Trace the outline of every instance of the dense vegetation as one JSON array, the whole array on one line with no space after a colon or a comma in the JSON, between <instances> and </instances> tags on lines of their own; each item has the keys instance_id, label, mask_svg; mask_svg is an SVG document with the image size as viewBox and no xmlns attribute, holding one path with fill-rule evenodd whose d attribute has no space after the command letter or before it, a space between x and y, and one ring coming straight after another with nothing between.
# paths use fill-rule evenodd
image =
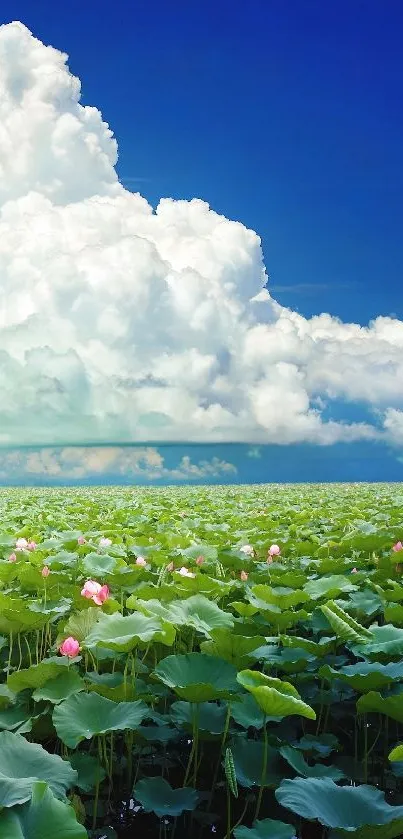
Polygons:
<instances>
[{"instance_id":1,"label":"dense vegetation","mask_svg":"<svg viewBox=\"0 0 403 839\"><path fill-rule=\"evenodd\" d=\"M207 837L212 833L223 839L308 839L320 838L390 839L403 835L403 733L403 487L395 485L217 487L219 488L6 490L0 492L0 649L2 676L0 687L0 839L83 839L87 837Z\"/></svg>"}]
</instances>

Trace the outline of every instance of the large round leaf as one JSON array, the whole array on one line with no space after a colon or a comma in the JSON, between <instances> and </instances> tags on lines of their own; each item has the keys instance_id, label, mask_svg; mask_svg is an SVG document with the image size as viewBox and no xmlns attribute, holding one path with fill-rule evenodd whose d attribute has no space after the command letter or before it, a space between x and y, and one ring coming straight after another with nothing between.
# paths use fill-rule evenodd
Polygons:
<instances>
[{"instance_id":1,"label":"large round leaf","mask_svg":"<svg viewBox=\"0 0 403 839\"><path fill-rule=\"evenodd\" d=\"M155 599L145 601L141 600L135 601L136 607L152 616L156 616L177 626L190 626L208 637L213 630L221 628L229 629L233 627L234 620L232 615L222 610L213 602L203 595L198 594L182 600L176 600L166 605Z\"/></svg>"},{"instance_id":2,"label":"large round leaf","mask_svg":"<svg viewBox=\"0 0 403 839\"><path fill-rule=\"evenodd\" d=\"M173 789L167 781L161 777L151 777L138 782L133 792L134 796L141 804L146 812L153 812L160 817L166 815L173 817L177 817L186 810L193 810L196 806L199 799L199 795L194 789L186 787L178 789Z\"/></svg>"},{"instance_id":3,"label":"large round leaf","mask_svg":"<svg viewBox=\"0 0 403 839\"><path fill-rule=\"evenodd\" d=\"M387 716L403 724L403 693L384 697L378 692L372 691L360 697L357 703L357 709L358 713L364 713L377 712Z\"/></svg>"},{"instance_id":4,"label":"large round leaf","mask_svg":"<svg viewBox=\"0 0 403 839\"><path fill-rule=\"evenodd\" d=\"M4 810L0 815L0 839L57 839L87 839L87 831L82 825L78 823L73 808L69 805L63 803L54 797L48 785L42 782L33 782L32 787L32 799L24 805L15 807L11 810Z\"/></svg>"},{"instance_id":5,"label":"large round leaf","mask_svg":"<svg viewBox=\"0 0 403 839\"><path fill-rule=\"evenodd\" d=\"M77 775L68 762L61 759L58 755L50 754L38 744L29 742L19 734L3 731L0 735L0 807L10 807L30 800L33 784L37 780L46 781L57 797L63 798L67 790L76 784Z\"/></svg>"},{"instance_id":6,"label":"large round leaf","mask_svg":"<svg viewBox=\"0 0 403 839\"><path fill-rule=\"evenodd\" d=\"M394 681L403 680L403 663L392 663L385 665L375 662L359 662L355 664L348 665L337 670L327 665L325 665L319 669L319 677L330 680L337 679L349 684L355 690L364 693L370 691L376 691L385 687Z\"/></svg>"},{"instance_id":7,"label":"large round leaf","mask_svg":"<svg viewBox=\"0 0 403 839\"><path fill-rule=\"evenodd\" d=\"M268 819L254 822L252 828L248 828L244 826L240 826L233 831L236 839L296 839L294 827L290 825L280 821Z\"/></svg>"},{"instance_id":8,"label":"large round leaf","mask_svg":"<svg viewBox=\"0 0 403 839\"><path fill-rule=\"evenodd\" d=\"M68 669L72 661L65 656L55 656L43 660L37 665L33 665L29 668L20 670L13 673L8 676L7 683L8 687L13 691L17 693L28 688L40 688L48 681L55 678Z\"/></svg>"},{"instance_id":9,"label":"large round leaf","mask_svg":"<svg viewBox=\"0 0 403 839\"><path fill-rule=\"evenodd\" d=\"M297 691L290 683L274 678L268 677L256 671L244 670L237 674L237 679L242 686L252 694L259 706L265 714L274 717L283 717L293 715L299 715L309 719L316 719L315 711L308 705L302 701Z\"/></svg>"},{"instance_id":10,"label":"large round leaf","mask_svg":"<svg viewBox=\"0 0 403 839\"><path fill-rule=\"evenodd\" d=\"M70 748L75 748L79 742L85 739L90 739L94 736L116 730L136 729L148 712L148 708L142 700L116 703L95 693L85 694L81 693L74 695L56 707L53 712L53 722L59 738Z\"/></svg>"},{"instance_id":11,"label":"large round leaf","mask_svg":"<svg viewBox=\"0 0 403 839\"><path fill-rule=\"evenodd\" d=\"M54 704L56 704L68 698L68 697L85 689L85 682L79 675L77 671L70 668L67 672L63 672L55 678L47 681L46 684L36 690L32 695L33 701L49 701Z\"/></svg>"},{"instance_id":12,"label":"large round leaf","mask_svg":"<svg viewBox=\"0 0 403 839\"><path fill-rule=\"evenodd\" d=\"M98 646L122 652L129 652L140 644L146 644L162 632L162 622L157 618L151 618L138 612L127 616L116 613L112 615L102 614L97 622L85 640L85 646L90 647Z\"/></svg>"},{"instance_id":13,"label":"large round leaf","mask_svg":"<svg viewBox=\"0 0 403 839\"><path fill-rule=\"evenodd\" d=\"M352 831L368 825L385 825L397 820L403 819L403 806L395 807L386 803L384 793L375 787L364 785L357 787L351 786L339 787L332 780L300 779L284 780L274 794L281 805L304 818L312 820L317 819L323 826Z\"/></svg>"},{"instance_id":14,"label":"large round leaf","mask_svg":"<svg viewBox=\"0 0 403 839\"><path fill-rule=\"evenodd\" d=\"M183 699L197 703L220 698L228 698L239 690L236 679L236 669L229 663L221 659L200 653L192 653L184 655L171 655L162 660L155 669L155 676L175 691Z\"/></svg>"}]
</instances>

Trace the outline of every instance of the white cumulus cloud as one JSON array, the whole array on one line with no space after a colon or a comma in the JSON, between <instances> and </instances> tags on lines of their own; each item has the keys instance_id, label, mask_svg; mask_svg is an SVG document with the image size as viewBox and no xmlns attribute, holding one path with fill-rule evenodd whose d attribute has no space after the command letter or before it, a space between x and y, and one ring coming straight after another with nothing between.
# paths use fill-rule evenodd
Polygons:
<instances>
[{"instance_id":1,"label":"white cumulus cloud","mask_svg":"<svg viewBox=\"0 0 403 839\"><path fill-rule=\"evenodd\" d=\"M265 288L267 280L259 236L243 225L220 216L201 200L181 201L163 198L155 210L139 195L122 187L116 175L117 143L97 108L80 105L80 83L67 69L67 55L38 41L20 22L0 26L0 445L39 444L70 445L88 442L201 441L244 441L252 443L332 442L375 439L395 440L393 416L403 405L403 322L382 316L366 327L343 323L327 314L307 319L277 303ZM357 402L374 411L374 422L346 423L325 419L324 411L335 400ZM184 462L182 470L194 468Z\"/></svg>"}]
</instances>

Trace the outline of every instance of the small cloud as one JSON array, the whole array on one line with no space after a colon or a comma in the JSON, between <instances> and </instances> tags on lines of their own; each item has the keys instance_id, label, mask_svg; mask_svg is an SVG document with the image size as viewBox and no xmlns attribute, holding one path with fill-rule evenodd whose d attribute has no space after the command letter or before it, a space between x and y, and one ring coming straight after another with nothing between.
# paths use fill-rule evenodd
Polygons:
<instances>
[{"instance_id":1,"label":"small cloud","mask_svg":"<svg viewBox=\"0 0 403 839\"><path fill-rule=\"evenodd\" d=\"M260 459L262 455L261 456L261 451L260 447L255 446L250 448L247 453L247 456L254 459Z\"/></svg>"}]
</instances>

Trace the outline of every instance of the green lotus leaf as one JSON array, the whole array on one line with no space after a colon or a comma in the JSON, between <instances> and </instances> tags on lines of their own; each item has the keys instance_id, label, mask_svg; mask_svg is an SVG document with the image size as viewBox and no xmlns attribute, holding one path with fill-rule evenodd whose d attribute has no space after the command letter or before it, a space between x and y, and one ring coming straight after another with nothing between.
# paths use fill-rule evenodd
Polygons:
<instances>
[{"instance_id":1,"label":"green lotus leaf","mask_svg":"<svg viewBox=\"0 0 403 839\"><path fill-rule=\"evenodd\" d=\"M345 830L351 832L369 826L387 825L394 821L403 819L403 806L392 806L386 803L384 793L375 787L367 785L338 787L333 781L326 779L299 779L284 780L275 793L278 802L284 807L304 818L312 820L318 820L323 826ZM362 833L362 839L368 834Z\"/></svg>"},{"instance_id":2,"label":"green lotus leaf","mask_svg":"<svg viewBox=\"0 0 403 839\"><path fill-rule=\"evenodd\" d=\"M260 786L262 776L264 757L264 745L262 741L246 740L242 736L237 738L231 743L231 747L237 780L240 785L247 788ZM267 765L263 785L266 787L276 788L280 782L283 776L281 766L281 762L277 749L269 746L267 752Z\"/></svg>"},{"instance_id":3,"label":"green lotus leaf","mask_svg":"<svg viewBox=\"0 0 403 839\"><path fill-rule=\"evenodd\" d=\"M198 704L197 724L200 733L207 732L214 735L222 734L224 730L228 707L211 702L203 702ZM184 727L187 731L191 731L193 726L193 707L190 702L180 701L176 701L171 706L171 718L173 723L179 727Z\"/></svg>"},{"instance_id":4,"label":"green lotus leaf","mask_svg":"<svg viewBox=\"0 0 403 839\"><path fill-rule=\"evenodd\" d=\"M65 624L59 640L61 641L68 637L73 637L81 643L85 640L98 621L102 613L98 607L91 607L78 612L72 613Z\"/></svg>"},{"instance_id":5,"label":"green lotus leaf","mask_svg":"<svg viewBox=\"0 0 403 839\"><path fill-rule=\"evenodd\" d=\"M308 602L311 598L302 590L298 591L285 587L272 588L266 585L255 585L250 592L250 602L260 608L267 609L267 605L272 606L276 606L283 610L287 610L304 603Z\"/></svg>"},{"instance_id":6,"label":"green lotus leaf","mask_svg":"<svg viewBox=\"0 0 403 839\"><path fill-rule=\"evenodd\" d=\"M294 742L294 747L302 751L310 752L310 753L324 757L328 756L333 751L338 749L338 740L334 735L326 733L318 736L306 734L298 742Z\"/></svg>"},{"instance_id":7,"label":"green lotus leaf","mask_svg":"<svg viewBox=\"0 0 403 839\"><path fill-rule=\"evenodd\" d=\"M76 671L71 668L66 672L64 672L52 679L47 681L45 685L35 691L32 695L33 701L49 701L54 704L56 704L85 689L85 682Z\"/></svg>"},{"instance_id":8,"label":"green lotus leaf","mask_svg":"<svg viewBox=\"0 0 403 839\"><path fill-rule=\"evenodd\" d=\"M318 764L310 765L304 760L300 751L292 746L284 746L279 749L281 755L294 770L300 775L306 778L328 778L336 781L345 777L342 771L336 767L317 763Z\"/></svg>"},{"instance_id":9,"label":"green lotus leaf","mask_svg":"<svg viewBox=\"0 0 403 839\"><path fill-rule=\"evenodd\" d=\"M155 670L155 676L169 687L173 688L177 695L188 701L196 703L222 698L228 698L239 691L236 679L236 670L230 663L215 657L196 652L183 655L171 655L160 661Z\"/></svg>"},{"instance_id":10,"label":"green lotus leaf","mask_svg":"<svg viewBox=\"0 0 403 839\"><path fill-rule=\"evenodd\" d=\"M307 582L303 589L307 596L311 600L317 600L324 597L331 599L344 592L354 592L359 588L351 582L351 577L350 579L342 575L331 575Z\"/></svg>"},{"instance_id":11,"label":"green lotus leaf","mask_svg":"<svg viewBox=\"0 0 403 839\"><path fill-rule=\"evenodd\" d=\"M221 610L215 603L208 600L204 595L198 594L183 600L175 600L165 607L159 600L137 601L136 608L140 609L149 615L156 616L177 626L190 626L210 638L212 631L220 628L231 629L235 623L232 615Z\"/></svg>"},{"instance_id":12,"label":"green lotus leaf","mask_svg":"<svg viewBox=\"0 0 403 839\"><path fill-rule=\"evenodd\" d=\"M87 576L88 578L102 581L103 577L107 576L113 573L117 565L117 559L109 554L100 554L93 552L87 554L83 557L81 557L80 562L83 574Z\"/></svg>"},{"instance_id":13,"label":"green lotus leaf","mask_svg":"<svg viewBox=\"0 0 403 839\"><path fill-rule=\"evenodd\" d=\"M101 783L106 776L106 772L97 758L85 752L76 751L71 754L69 761L74 770L78 772L78 778L75 785L81 790L88 793L93 790L97 782Z\"/></svg>"},{"instance_id":14,"label":"green lotus leaf","mask_svg":"<svg viewBox=\"0 0 403 839\"><path fill-rule=\"evenodd\" d=\"M32 728L32 712L30 712L26 704L22 704L9 707L0 711L0 730L14 731L21 734L30 732Z\"/></svg>"},{"instance_id":15,"label":"green lotus leaf","mask_svg":"<svg viewBox=\"0 0 403 839\"><path fill-rule=\"evenodd\" d=\"M403 693L384 697L379 692L372 691L360 697L357 703L357 713L364 713L377 712L403 723Z\"/></svg>"},{"instance_id":16,"label":"green lotus leaf","mask_svg":"<svg viewBox=\"0 0 403 839\"><path fill-rule=\"evenodd\" d=\"M70 805L63 803L53 796L50 786L42 782L32 782L32 799L28 803L15 807L11 810L3 810L0 814L0 839L56 839L86 839L87 831L77 820L74 810Z\"/></svg>"},{"instance_id":17,"label":"green lotus leaf","mask_svg":"<svg viewBox=\"0 0 403 839\"><path fill-rule=\"evenodd\" d=\"M322 605L320 609L326 618L333 630L338 640L344 642L366 643L367 641L372 640L372 633L356 621L350 616L337 604L330 600L326 605Z\"/></svg>"},{"instance_id":18,"label":"green lotus leaf","mask_svg":"<svg viewBox=\"0 0 403 839\"><path fill-rule=\"evenodd\" d=\"M396 603L392 603L386 607L384 611L384 617L386 622L399 626L403 626L403 605Z\"/></svg>"},{"instance_id":19,"label":"green lotus leaf","mask_svg":"<svg viewBox=\"0 0 403 839\"><path fill-rule=\"evenodd\" d=\"M84 739L90 739L94 736L117 730L122 731L128 729L135 730L148 712L148 708L142 700L116 703L95 693L86 694L80 693L74 695L55 707L52 718L58 736L67 747L74 748Z\"/></svg>"},{"instance_id":20,"label":"green lotus leaf","mask_svg":"<svg viewBox=\"0 0 403 839\"><path fill-rule=\"evenodd\" d=\"M4 685L0 685L0 711L12 704L16 701L16 694L9 689L7 685L3 684Z\"/></svg>"},{"instance_id":21,"label":"green lotus leaf","mask_svg":"<svg viewBox=\"0 0 403 839\"><path fill-rule=\"evenodd\" d=\"M240 826L233 831L235 839L296 839L295 830L293 826L280 821L269 819L260 820L254 821L252 828L248 828L244 826Z\"/></svg>"},{"instance_id":22,"label":"green lotus leaf","mask_svg":"<svg viewBox=\"0 0 403 839\"><path fill-rule=\"evenodd\" d=\"M238 602L240 601L233 601L230 605L240 616L245 617L250 617L258 612L258 608L248 603Z\"/></svg>"},{"instance_id":23,"label":"green lotus leaf","mask_svg":"<svg viewBox=\"0 0 403 839\"><path fill-rule=\"evenodd\" d=\"M263 728L265 719L265 715L259 706L251 693L247 693L240 696L231 706L231 715L237 724L246 729L252 727L259 730ZM283 718L270 718L266 716L266 720L274 719L274 721L278 721Z\"/></svg>"},{"instance_id":24,"label":"green lotus leaf","mask_svg":"<svg viewBox=\"0 0 403 839\"><path fill-rule=\"evenodd\" d=\"M166 815L173 817L177 817L185 811L193 810L196 807L199 800L199 796L195 789L187 787L183 787L179 789L173 789L167 781L161 777L151 777L138 782L133 792L134 796L141 804L146 812L153 812L159 817Z\"/></svg>"},{"instance_id":25,"label":"green lotus leaf","mask_svg":"<svg viewBox=\"0 0 403 839\"><path fill-rule=\"evenodd\" d=\"M388 759L392 762L398 762L403 761L403 745L401 744L397 746L389 753Z\"/></svg>"},{"instance_id":26,"label":"green lotus leaf","mask_svg":"<svg viewBox=\"0 0 403 839\"><path fill-rule=\"evenodd\" d=\"M327 665L322 666L319 670L319 676L330 681L334 679L340 680L348 684L355 690L359 692L365 693L369 691L378 691L395 681L403 680L403 663L393 663L386 665L379 663L361 662L352 665L348 665L337 670Z\"/></svg>"},{"instance_id":27,"label":"green lotus leaf","mask_svg":"<svg viewBox=\"0 0 403 839\"><path fill-rule=\"evenodd\" d=\"M85 646L89 648L99 646L121 652L129 652L141 644L145 644L154 639L162 632L162 621L158 618L151 618L138 612L127 616L119 614L107 615L102 613L85 640Z\"/></svg>"},{"instance_id":28,"label":"green lotus leaf","mask_svg":"<svg viewBox=\"0 0 403 839\"><path fill-rule=\"evenodd\" d=\"M246 666L252 658L251 654L259 645L264 643L264 637L256 635L253 637L245 637L229 633L227 629L217 629L212 631L212 639L201 643L200 647L201 651L210 655L217 656L231 663L238 668Z\"/></svg>"},{"instance_id":29,"label":"green lotus leaf","mask_svg":"<svg viewBox=\"0 0 403 839\"><path fill-rule=\"evenodd\" d=\"M64 798L66 791L76 783L77 775L68 762L63 760L57 755L48 753L41 745L29 742L19 734L3 731L0 735L0 807L12 807L17 804L21 804L30 799L34 782L38 780L46 781L55 795L59 798Z\"/></svg>"},{"instance_id":30,"label":"green lotus leaf","mask_svg":"<svg viewBox=\"0 0 403 839\"><path fill-rule=\"evenodd\" d=\"M258 704L265 714L274 717L281 717L293 715L299 715L309 719L316 719L315 711L311 707L301 700L297 690L290 683L277 679L268 677L255 671L245 670L238 673L237 678L240 684L247 690L251 692Z\"/></svg>"},{"instance_id":31,"label":"green lotus leaf","mask_svg":"<svg viewBox=\"0 0 403 839\"><path fill-rule=\"evenodd\" d=\"M283 647L290 648L304 649L313 655L321 658L328 654L333 648L335 639L334 637L330 638L324 637L317 642L311 640L307 638L296 636L280 635L280 641Z\"/></svg>"},{"instance_id":32,"label":"green lotus leaf","mask_svg":"<svg viewBox=\"0 0 403 839\"><path fill-rule=\"evenodd\" d=\"M37 665L33 665L28 668L17 671L9 675L7 679L7 685L9 689L17 693L28 688L40 688L48 681L55 678L68 669L72 661L80 660L78 657L74 659L69 659L65 656L56 656L44 659Z\"/></svg>"},{"instance_id":33,"label":"green lotus leaf","mask_svg":"<svg viewBox=\"0 0 403 839\"><path fill-rule=\"evenodd\" d=\"M361 641L352 646L352 651L357 655L361 655L372 660L378 660L389 664L391 658L401 658L403 654L403 628L399 628L390 624L386 624L382 626L371 626L372 639L366 642Z\"/></svg>"}]
</instances>

